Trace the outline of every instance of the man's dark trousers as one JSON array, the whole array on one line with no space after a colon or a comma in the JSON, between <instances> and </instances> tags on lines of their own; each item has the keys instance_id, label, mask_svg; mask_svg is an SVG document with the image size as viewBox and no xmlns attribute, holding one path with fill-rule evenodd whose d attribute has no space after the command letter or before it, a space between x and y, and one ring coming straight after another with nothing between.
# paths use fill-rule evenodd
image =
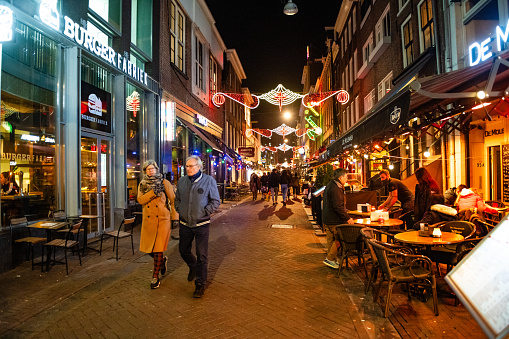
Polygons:
<instances>
[{"instance_id":1,"label":"man's dark trousers","mask_svg":"<svg viewBox=\"0 0 509 339\"><path fill-rule=\"evenodd\" d=\"M179 251L182 257L190 269L196 268L195 285L205 285L207 280L208 256L209 224L191 228L180 223L180 230ZM195 239L196 253L196 258L192 252L192 243Z\"/></svg>"}]
</instances>

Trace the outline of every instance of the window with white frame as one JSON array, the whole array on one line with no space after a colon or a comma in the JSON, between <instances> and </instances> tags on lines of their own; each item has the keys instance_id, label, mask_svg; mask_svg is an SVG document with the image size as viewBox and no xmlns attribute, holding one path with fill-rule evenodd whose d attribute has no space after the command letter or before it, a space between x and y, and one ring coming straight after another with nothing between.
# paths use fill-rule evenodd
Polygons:
<instances>
[{"instance_id":1,"label":"window with white frame","mask_svg":"<svg viewBox=\"0 0 509 339\"><path fill-rule=\"evenodd\" d=\"M419 12L420 32L419 31L420 36L420 41L421 53L428 48L434 45L433 23L432 2L431 0L424 0L418 4Z\"/></svg>"},{"instance_id":2,"label":"window with white frame","mask_svg":"<svg viewBox=\"0 0 509 339\"><path fill-rule=\"evenodd\" d=\"M357 74L359 70L358 67L358 57L357 48L354 52L353 60L354 64L354 78L357 79Z\"/></svg>"},{"instance_id":3,"label":"window with white frame","mask_svg":"<svg viewBox=\"0 0 509 339\"><path fill-rule=\"evenodd\" d=\"M378 21L375 26L375 46L379 46L377 45L382 41L384 36L390 36L390 6L389 4L386 8Z\"/></svg>"},{"instance_id":4,"label":"window with white frame","mask_svg":"<svg viewBox=\"0 0 509 339\"><path fill-rule=\"evenodd\" d=\"M373 33L371 33L371 34L365 43L363 47L363 63L368 62L370 54L373 49Z\"/></svg>"},{"instance_id":5,"label":"window with white frame","mask_svg":"<svg viewBox=\"0 0 509 339\"><path fill-rule=\"evenodd\" d=\"M409 16L404 22L401 27L402 32L402 36L403 60L404 67L406 67L413 62L413 38L411 22L411 16Z\"/></svg>"},{"instance_id":6,"label":"window with white frame","mask_svg":"<svg viewBox=\"0 0 509 339\"><path fill-rule=\"evenodd\" d=\"M218 68L217 63L212 56L210 56L209 65L209 80L210 84L209 88L210 92L210 99L217 92L218 74Z\"/></svg>"},{"instance_id":7,"label":"window with white frame","mask_svg":"<svg viewBox=\"0 0 509 339\"><path fill-rule=\"evenodd\" d=\"M203 91L205 91L204 70L204 56L205 52L204 49L204 45L196 35L195 38L195 56L194 60L195 64L194 85Z\"/></svg>"},{"instance_id":8,"label":"window with white frame","mask_svg":"<svg viewBox=\"0 0 509 339\"><path fill-rule=\"evenodd\" d=\"M391 70L391 72L378 84L378 100L380 100L390 91L392 87L391 84L393 75Z\"/></svg>"},{"instance_id":9,"label":"window with white frame","mask_svg":"<svg viewBox=\"0 0 509 339\"><path fill-rule=\"evenodd\" d=\"M373 89L364 99L364 113L366 113L373 107L375 100L375 89Z\"/></svg>"},{"instance_id":10,"label":"window with white frame","mask_svg":"<svg viewBox=\"0 0 509 339\"><path fill-rule=\"evenodd\" d=\"M400 10L408 4L410 0L398 0L399 7L399 11Z\"/></svg>"},{"instance_id":11,"label":"window with white frame","mask_svg":"<svg viewBox=\"0 0 509 339\"><path fill-rule=\"evenodd\" d=\"M175 1L171 1L170 4L170 60L177 68L183 72L185 71L184 61L185 57L184 52L185 54L185 17L180 9L176 4Z\"/></svg>"}]
</instances>

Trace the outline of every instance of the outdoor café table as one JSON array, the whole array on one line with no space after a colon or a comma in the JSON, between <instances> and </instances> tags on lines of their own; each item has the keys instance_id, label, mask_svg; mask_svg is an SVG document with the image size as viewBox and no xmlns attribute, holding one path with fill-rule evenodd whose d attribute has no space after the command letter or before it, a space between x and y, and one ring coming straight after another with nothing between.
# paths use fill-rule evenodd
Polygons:
<instances>
[{"instance_id":1,"label":"outdoor caf\u00e9 table","mask_svg":"<svg viewBox=\"0 0 509 339\"><path fill-rule=\"evenodd\" d=\"M63 221L65 222L57 222L49 220L44 220L46 221L41 221L27 226L27 227L32 228L41 229L45 229L46 231L47 238L47 242L50 242L52 239L52 232L50 231L57 230L58 230L65 227L65 226L69 225L69 222ZM51 246L48 246L47 251L47 257L46 270L49 270L49 266L51 254Z\"/></svg>"},{"instance_id":2,"label":"outdoor caf\u00e9 table","mask_svg":"<svg viewBox=\"0 0 509 339\"><path fill-rule=\"evenodd\" d=\"M85 254L85 250L88 249L90 249L99 252L99 250L91 247L88 247L88 227L90 223L89 220L103 218L103 216L99 215L80 215L80 218L85 219L87 219L87 223L85 227L84 228L84 243L82 251L82 256L86 255Z\"/></svg>"},{"instance_id":3,"label":"outdoor caf\u00e9 table","mask_svg":"<svg viewBox=\"0 0 509 339\"><path fill-rule=\"evenodd\" d=\"M441 237L437 238L433 237L420 236L418 231L411 231L399 233L394 236L395 240L405 243L416 245L424 245L426 248L426 255L429 256L432 246L453 244L462 242L465 239L462 235L451 232L442 232Z\"/></svg>"},{"instance_id":4,"label":"outdoor caf\u00e9 table","mask_svg":"<svg viewBox=\"0 0 509 339\"><path fill-rule=\"evenodd\" d=\"M369 218L371 213L371 211L369 212L363 212L356 210L348 210L347 212L350 216L355 217Z\"/></svg>"},{"instance_id":5,"label":"outdoor caf\u00e9 table","mask_svg":"<svg viewBox=\"0 0 509 339\"><path fill-rule=\"evenodd\" d=\"M371 221L370 218L362 218L360 219L355 219L355 224L358 224L363 225L367 227L376 228L386 230L390 228L394 228L403 225L403 220L393 218L389 218L389 219L384 221L384 223L381 223L377 221ZM379 239L377 240L381 240L383 239Z\"/></svg>"}]
</instances>

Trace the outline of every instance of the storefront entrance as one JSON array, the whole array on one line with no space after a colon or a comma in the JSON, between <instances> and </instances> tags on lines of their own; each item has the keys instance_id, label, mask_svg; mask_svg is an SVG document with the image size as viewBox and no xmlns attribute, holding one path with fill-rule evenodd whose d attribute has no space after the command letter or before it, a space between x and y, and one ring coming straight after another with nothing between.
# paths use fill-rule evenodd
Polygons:
<instances>
[{"instance_id":1,"label":"storefront entrance","mask_svg":"<svg viewBox=\"0 0 509 339\"><path fill-rule=\"evenodd\" d=\"M97 219L92 219L89 225L89 235L95 236L101 234L106 230L111 228L113 215L111 207L111 199L112 195L110 190L111 184L111 138L96 135L88 133L82 132L81 143L81 184L82 206L82 214L101 216Z\"/></svg>"}]
</instances>

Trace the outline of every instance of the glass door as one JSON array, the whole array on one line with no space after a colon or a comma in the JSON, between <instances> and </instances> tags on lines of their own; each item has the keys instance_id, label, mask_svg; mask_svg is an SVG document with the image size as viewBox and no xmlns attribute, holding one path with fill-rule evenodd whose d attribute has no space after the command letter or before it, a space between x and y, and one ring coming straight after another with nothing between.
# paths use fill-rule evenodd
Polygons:
<instances>
[{"instance_id":1,"label":"glass door","mask_svg":"<svg viewBox=\"0 0 509 339\"><path fill-rule=\"evenodd\" d=\"M81 144L81 184L82 206L82 214L91 215L98 215L99 219L91 219L89 223L89 233L92 237L102 233L111 227L112 223L111 194L110 186L111 170L111 154L110 150L111 144L111 139L86 133L82 133Z\"/></svg>"},{"instance_id":2,"label":"glass door","mask_svg":"<svg viewBox=\"0 0 509 339\"><path fill-rule=\"evenodd\" d=\"M493 200L502 201L502 180L501 157L501 150L500 146L489 147L489 159L488 163L489 167L489 184L488 188L489 192L489 199L485 200Z\"/></svg>"}]
</instances>

